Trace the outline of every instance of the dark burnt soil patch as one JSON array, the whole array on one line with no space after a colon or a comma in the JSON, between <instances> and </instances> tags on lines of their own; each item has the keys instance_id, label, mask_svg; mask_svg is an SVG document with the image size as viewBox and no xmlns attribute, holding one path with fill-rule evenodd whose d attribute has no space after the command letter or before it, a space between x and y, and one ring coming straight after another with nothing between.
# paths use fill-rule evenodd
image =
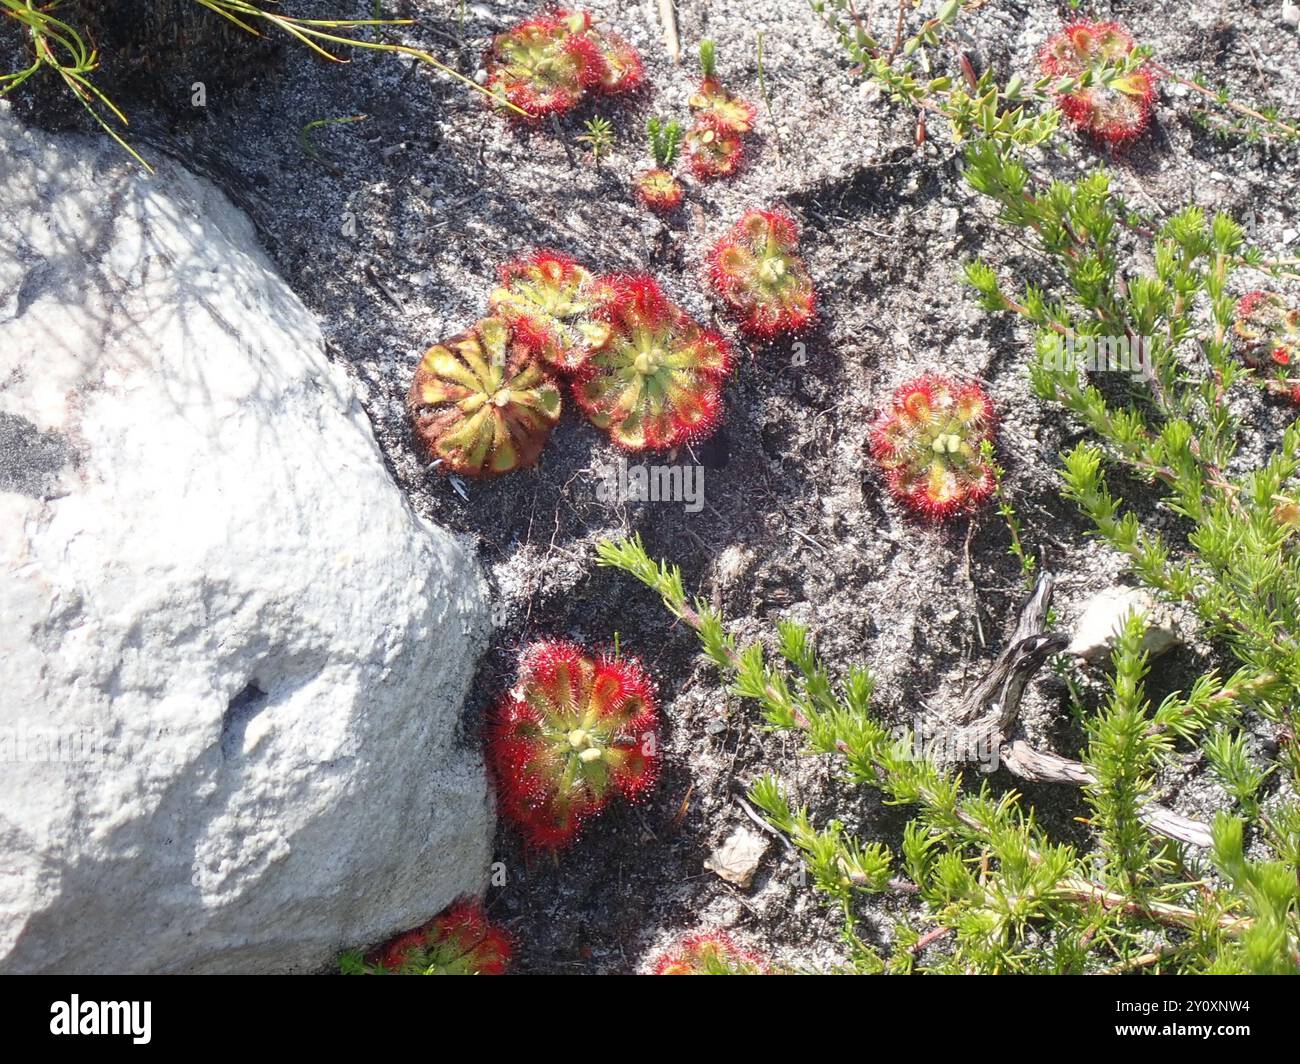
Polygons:
<instances>
[{"instance_id":1,"label":"dark burnt soil patch","mask_svg":"<svg viewBox=\"0 0 1300 1064\"><path fill-rule=\"evenodd\" d=\"M688 50L705 34L717 39L723 78L760 104L760 146L737 181L689 186L685 210L663 223L633 205L627 178L648 163L641 131L648 114L685 116L692 72L668 62L652 5L591 4L643 51L652 89L629 102L601 100L535 131L511 126L456 83L388 57L364 55L338 68L286 47L244 87L209 89L208 107L180 122L172 105L134 103L137 146L210 174L252 214L290 282L322 319L332 354L355 378L391 470L417 512L474 538L494 587L501 627L480 671L464 724L468 743L511 676L517 647L539 634L621 646L641 657L660 683L665 745L664 777L648 803L612 809L559 861L524 854L508 827L497 838L507 883L489 893L489 910L514 930L522 971L603 972L635 970L676 931L714 924L789 964L826 968L841 957L837 922L802 880L797 861L775 839L750 890L738 891L703 868L703 859L745 817L735 800L759 772L777 771L814 815L896 846L907 814L837 781L831 763L801 757L796 739L764 733L754 708L731 697L649 593L592 563L596 541L639 531L651 552L681 564L688 584L722 608L741 642L767 638L778 617L806 621L835 671L862 660L877 672L879 713L899 724L953 703L997 651L1023 596L1021 577L996 514L935 529L907 519L886 497L865 453L866 424L894 386L928 368L984 379L1002 414L1000 453L1028 542L1060 576L1058 614L1067 628L1087 596L1120 580L1121 561L1088 539L1084 522L1056 493L1056 455L1079 438L1077 426L1030 395L1024 370L1033 350L1023 330L979 311L960 284L961 261L981 252L1007 273L1049 282L1040 262L961 181L960 150L934 122L926 146L913 144L915 120L862 85L801 0L682 0L677 17ZM618 467L619 453L570 410L535 469L458 492L413 450L402 403L420 352L482 316L497 264L538 244L569 252L596 270L648 270L701 321L714 317L700 279L704 250L746 207L778 203L797 214L823 306L820 326L794 344L739 345L724 431L709 443L650 461L705 467L704 508L601 501L597 486ZM1135 208L1160 213L1188 199L1251 218L1265 250L1296 254L1295 154L1214 139L1188 119L1189 96L1165 87L1159 127L1124 157L1106 160ZM1196 5L1161 1L1094 5L1094 14L1119 16L1168 63L1230 85L1239 98L1296 110L1300 53L1274 2ZM383 34L431 48L472 76L487 38L531 4L468 5L461 29L456 4L415 2L395 7L425 20L422 28ZM1069 7L1011 2L987 4L970 22L986 63L1001 73L1030 70L1035 52ZM1067 755L1083 741L1061 683L1045 674L1025 700L1025 733ZM1058 837L1084 842L1079 796L1070 791L1018 787ZM1166 794L1181 811L1202 815L1226 799L1192 762ZM1156 666L1154 693L1179 688L1218 658L1198 644ZM612 156L596 171L573 139L592 114L610 117L619 136ZM1262 429L1246 458L1258 459L1289 411L1262 399L1242 408ZM884 944L907 903L887 897L862 902L870 934ZM1077 174L1103 160L1068 136L1069 156L1039 160L1042 173ZM363 114L367 121L315 128L316 161L303 155L298 136L306 122ZM762 30L770 112L760 99L754 35ZM366 16L370 2L285 5ZM207 60L195 53L176 78L201 80ZM1141 512L1170 526L1145 500Z\"/></svg>"}]
</instances>

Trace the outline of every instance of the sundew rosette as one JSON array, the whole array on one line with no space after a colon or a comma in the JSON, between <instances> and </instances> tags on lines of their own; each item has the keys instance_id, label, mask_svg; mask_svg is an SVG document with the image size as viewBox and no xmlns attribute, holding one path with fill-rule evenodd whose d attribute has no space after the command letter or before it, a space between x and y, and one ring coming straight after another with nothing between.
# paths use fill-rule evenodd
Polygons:
<instances>
[{"instance_id":1,"label":"sundew rosette","mask_svg":"<svg viewBox=\"0 0 1300 1064\"><path fill-rule=\"evenodd\" d=\"M815 292L811 276L798 250L798 230L795 222L788 214L773 210L749 210L713 247L708 260L710 281L746 334L759 339L768 339L802 330L815 318Z\"/></svg>"},{"instance_id":2,"label":"sundew rosette","mask_svg":"<svg viewBox=\"0 0 1300 1064\"><path fill-rule=\"evenodd\" d=\"M770 974L770 964L753 952L740 948L722 931L689 933L683 936L669 949L653 961L652 970L655 975L757 975Z\"/></svg>"},{"instance_id":3,"label":"sundew rosette","mask_svg":"<svg viewBox=\"0 0 1300 1064\"><path fill-rule=\"evenodd\" d=\"M994 492L997 472L984 453L984 445L993 443L996 418L991 400L976 383L959 384L939 375L929 374L899 386L871 429L870 443L872 454L883 470L889 490L903 505L924 516L940 519L974 509Z\"/></svg>"},{"instance_id":4,"label":"sundew rosette","mask_svg":"<svg viewBox=\"0 0 1300 1064\"><path fill-rule=\"evenodd\" d=\"M487 746L502 815L519 829L530 846L554 850L572 843L584 825L616 797L636 802L652 787L659 767L658 722L651 681L638 662L628 657L587 653L581 646L563 641L542 641L529 646L521 655L516 683L501 700L490 726Z\"/></svg>"},{"instance_id":5,"label":"sundew rosette","mask_svg":"<svg viewBox=\"0 0 1300 1064\"><path fill-rule=\"evenodd\" d=\"M500 268L500 284L488 297L491 312L509 323L515 336L533 348L551 366L563 372L572 372L583 364L593 343L604 341L609 327L593 317L602 300L603 287L587 269L568 256L541 248L524 257L507 262Z\"/></svg>"},{"instance_id":6,"label":"sundew rosette","mask_svg":"<svg viewBox=\"0 0 1300 1064\"><path fill-rule=\"evenodd\" d=\"M490 922L479 903L463 899L423 926L398 936L379 949L366 961L356 960L344 966L345 974L396 975L500 975L506 972L512 952L511 940L503 930Z\"/></svg>"},{"instance_id":7,"label":"sundew rosette","mask_svg":"<svg viewBox=\"0 0 1300 1064\"><path fill-rule=\"evenodd\" d=\"M430 348L420 361L407 399L417 439L440 472L489 478L534 465L562 411L562 394L533 347L526 340L513 336L506 321L490 316L463 333Z\"/></svg>"},{"instance_id":8,"label":"sundew rosette","mask_svg":"<svg viewBox=\"0 0 1300 1064\"><path fill-rule=\"evenodd\" d=\"M1146 64L1141 64L1135 69L1122 73L1118 68L1125 64L1136 46L1131 35L1118 23L1081 20L1069 24L1047 41L1039 55L1040 69L1049 76L1070 80L1075 84L1057 95L1057 106L1073 125L1111 146L1120 146L1134 139L1144 131L1150 120L1155 97L1156 77Z\"/></svg>"},{"instance_id":9,"label":"sundew rosette","mask_svg":"<svg viewBox=\"0 0 1300 1064\"><path fill-rule=\"evenodd\" d=\"M607 277L608 294L597 314L610 327L605 342L594 348L574 382L574 399L594 425L608 432L613 442L630 451L665 450L709 436L721 420L722 388L733 362L729 345L716 331L702 327L671 302L652 278L640 275Z\"/></svg>"},{"instance_id":10,"label":"sundew rosette","mask_svg":"<svg viewBox=\"0 0 1300 1064\"><path fill-rule=\"evenodd\" d=\"M598 25L589 12L552 9L517 23L495 36L484 60L488 89L534 118L571 111L590 92L618 94L634 91L644 83L644 68L639 54L626 40L613 31Z\"/></svg>"}]
</instances>

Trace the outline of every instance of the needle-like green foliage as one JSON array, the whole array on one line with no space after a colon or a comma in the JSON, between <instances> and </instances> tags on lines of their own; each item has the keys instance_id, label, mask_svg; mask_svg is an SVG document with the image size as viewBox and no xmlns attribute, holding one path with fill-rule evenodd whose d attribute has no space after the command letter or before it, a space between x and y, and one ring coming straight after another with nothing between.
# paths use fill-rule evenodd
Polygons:
<instances>
[{"instance_id":1,"label":"needle-like green foliage","mask_svg":"<svg viewBox=\"0 0 1300 1064\"><path fill-rule=\"evenodd\" d=\"M14 19L24 28L31 45L31 63L21 70L0 74L0 97L14 91L32 77L45 71L58 76L101 128L148 171L153 169L130 145L119 127L128 126L128 118L94 82L93 76L99 67L100 55L77 26L57 15L65 5L63 0L0 0L0 15ZM284 33L328 61L347 62L334 51L339 48L358 48L407 56L432 66L480 93L488 90L423 50L405 45L363 38L356 32L369 27L411 25L412 19L352 19L291 17L272 10L257 0L190 0L216 18L221 18L254 36L262 36L262 28ZM500 105L522 114L519 108L503 100Z\"/></svg>"},{"instance_id":2,"label":"needle-like green foliage","mask_svg":"<svg viewBox=\"0 0 1300 1064\"><path fill-rule=\"evenodd\" d=\"M777 624L774 660L760 643L740 648L706 598L688 598L679 569L652 559L638 539L599 544L599 563L624 571L657 593L670 613L696 632L705 655L717 665L731 695L757 703L767 730L800 734L809 754L834 758L847 786L876 788L887 803L910 806L913 816L892 844L860 839L841 821L815 824L807 809L793 805L777 777L762 775L752 783L749 798L801 853L816 888L840 907L853 970L1009 973L1122 971L1150 967L1166 971L1275 971L1296 969L1296 863L1300 817L1287 805L1276 828L1283 844L1275 861L1250 862L1241 855L1242 820L1225 814L1215 823L1212 860L1223 875L1209 886L1186 869L1177 850L1154 839L1136 814L1173 739L1238 710L1246 691L1208 680L1152 709L1143 696L1142 624L1132 619L1117 647L1109 702L1089 718L1087 759L1097 778L1084 794L1095 836L1091 851L1052 837L1014 791L1000 793L916 752L910 733L900 733L872 709L873 677L863 666L846 666L837 684L803 626L788 621ZM860 934L854 898L860 893L897 893L920 903L894 930L894 950L884 956Z\"/></svg>"}]
</instances>

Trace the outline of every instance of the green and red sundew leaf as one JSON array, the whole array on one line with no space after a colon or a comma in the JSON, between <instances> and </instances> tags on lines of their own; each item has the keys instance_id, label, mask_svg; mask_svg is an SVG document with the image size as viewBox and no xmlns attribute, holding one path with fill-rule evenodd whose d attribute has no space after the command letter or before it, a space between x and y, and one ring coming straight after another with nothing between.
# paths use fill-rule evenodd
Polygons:
<instances>
[{"instance_id":1,"label":"green and red sundew leaf","mask_svg":"<svg viewBox=\"0 0 1300 1064\"><path fill-rule=\"evenodd\" d=\"M488 749L502 815L518 827L530 845L556 850L572 842L584 824L616 796L636 801L652 786L658 770L657 717L651 681L635 659L588 654L574 643L543 640L528 647L521 656L516 684L501 700L489 729Z\"/></svg>"},{"instance_id":2,"label":"green and red sundew leaf","mask_svg":"<svg viewBox=\"0 0 1300 1064\"><path fill-rule=\"evenodd\" d=\"M407 399L418 440L441 472L480 477L496 476L535 464L562 410L561 391L530 344L513 335L506 321L492 317L482 320L465 333L429 348L419 364Z\"/></svg>"}]
</instances>

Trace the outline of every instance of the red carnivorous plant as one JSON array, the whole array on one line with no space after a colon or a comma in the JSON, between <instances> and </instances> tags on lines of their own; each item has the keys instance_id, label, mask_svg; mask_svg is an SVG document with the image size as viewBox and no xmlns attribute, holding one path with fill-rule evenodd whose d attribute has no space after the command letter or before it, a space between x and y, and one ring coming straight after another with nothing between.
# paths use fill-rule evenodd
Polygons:
<instances>
[{"instance_id":1,"label":"red carnivorous plant","mask_svg":"<svg viewBox=\"0 0 1300 1064\"><path fill-rule=\"evenodd\" d=\"M655 166L634 175L633 183L638 199L648 208L658 213L666 213L679 207L683 198L683 191L680 184L668 169L677 156L683 130L677 121L662 122L658 117L650 117L647 122L647 133Z\"/></svg>"},{"instance_id":2,"label":"red carnivorous plant","mask_svg":"<svg viewBox=\"0 0 1300 1064\"><path fill-rule=\"evenodd\" d=\"M798 230L794 220L782 212L771 210L749 210L714 247L709 257L709 274L713 286L739 320L742 330L750 336L766 339L800 330L811 322L815 312L815 293L811 277L798 251Z\"/></svg>"},{"instance_id":3,"label":"red carnivorous plant","mask_svg":"<svg viewBox=\"0 0 1300 1064\"><path fill-rule=\"evenodd\" d=\"M593 318L593 313L600 303L602 287L591 273L568 256L546 250L537 250L526 256L506 263L500 270L500 286L488 297L491 313L508 322L515 336L534 348L548 364L564 373L576 370L585 360L592 344L604 340L609 327Z\"/></svg>"},{"instance_id":4,"label":"red carnivorous plant","mask_svg":"<svg viewBox=\"0 0 1300 1064\"><path fill-rule=\"evenodd\" d=\"M417 437L440 472L482 477L497 476L535 463L562 411L561 392L528 339L512 335L508 322L493 316L476 323L469 331L429 348L418 365L408 397L408 405Z\"/></svg>"},{"instance_id":5,"label":"red carnivorous plant","mask_svg":"<svg viewBox=\"0 0 1300 1064\"><path fill-rule=\"evenodd\" d=\"M489 89L536 119L548 113L563 113L574 108L588 91L616 94L632 91L644 83L644 68L638 52L618 34L597 25L589 12L554 9L523 20L494 37L485 59Z\"/></svg>"},{"instance_id":6,"label":"red carnivorous plant","mask_svg":"<svg viewBox=\"0 0 1300 1064\"><path fill-rule=\"evenodd\" d=\"M928 374L899 386L871 429L871 452L884 470L891 494L912 510L936 519L971 510L990 496L996 488L996 471L984 453L984 444L993 442L995 414L991 400L976 383L958 384L942 376Z\"/></svg>"},{"instance_id":7,"label":"red carnivorous plant","mask_svg":"<svg viewBox=\"0 0 1300 1064\"><path fill-rule=\"evenodd\" d=\"M724 932L714 931L688 934L680 938L673 947L658 957L651 968L656 975L755 975L770 974L770 964L754 953L737 947Z\"/></svg>"},{"instance_id":8,"label":"red carnivorous plant","mask_svg":"<svg viewBox=\"0 0 1300 1064\"><path fill-rule=\"evenodd\" d=\"M751 104L726 90L716 76L716 49L713 41L707 39L701 42L699 51L702 79L698 88L688 101L695 115L695 123L686 138L689 163L696 177L705 180L734 175L739 170L744 157L743 138L752 128L756 112Z\"/></svg>"},{"instance_id":9,"label":"red carnivorous plant","mask_svg":"<svg viewBox=\"0 0 1300 1064\"><path fill-rule=\"evenodd\" d=\"M345 954L340 963L344 974L419 975L502 975L507 968L512 950L509 938L501 929L490 923L478 902L460 901L422 927L398 936L365 960L355 953Z\"/></svg>"},{"instance_id":10,"label":"red carnivorous plant","mask_svg":"<svg viewBox=\"0 0 1300 1064\"><path fill-rule=\"evenodd\" d=\"M1156 76L1147 64L1129 61L1136 44L1130 34L1118 23L1081 20L1069 24L1047 41L1040 53L1040 66L1045 75L1069 80L1068 85L1057 94L1058 107L1072 124L1113 147L1122 146L1140 135L1149 123L1155 98Z\"/></svg>"},{"instance_id":11,"label":"red carnivorous plant","mask_svg":"<svg viewBox=\"0 0 1300 1064\"><path fill-rule=\"evenodd\" d=\"M574 400L596 426L608 432L615 443L629 450L665 450L706 437L717 427L722 411L722 386L732 366L731 348L718 332L702 327L668 299L652 277L637 275L606 278L610 293L596 313L611 328L603 344L596 345L574 381Z\"/></svg>"},{"instance_id":12,"label":"red carnivorous plant","mask_svg":"<svg viewBox=\"0 0 1300 1064\"><path fill-rule=\"evenodd\" d=\"M651 681L636 660L618 656L588 654L582 647L563 641L542 641L529 646L521 656L516 684L502 698L489 729L488 748L503 816L514 823L532 846L554 850L571 843L586 822L601 811L615 795L635 802L651 788L658 770L657 719Z\"/></svg>"}]
</instances>

